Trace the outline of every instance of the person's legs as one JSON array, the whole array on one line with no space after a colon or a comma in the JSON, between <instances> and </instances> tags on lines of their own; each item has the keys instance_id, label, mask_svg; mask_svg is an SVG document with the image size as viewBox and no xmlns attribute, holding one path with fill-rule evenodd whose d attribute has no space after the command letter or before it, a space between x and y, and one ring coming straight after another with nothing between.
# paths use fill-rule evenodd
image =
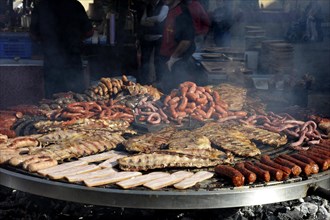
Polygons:
<instances>
[{"instance_id":1,"label":"person's legs","mask_svg":"<svg viewBox=\"0 0 330 220\"><path fill-rule=\"evenodd\" d=\"M85 88L84 79L83 73L82 62L80 54L70 54L68 57L68 61L64 69L62 77L63 77L64 81L65 90L68 91L77 92L75 93L80 93L84 92Z\"/></svg>"}]
</instances>

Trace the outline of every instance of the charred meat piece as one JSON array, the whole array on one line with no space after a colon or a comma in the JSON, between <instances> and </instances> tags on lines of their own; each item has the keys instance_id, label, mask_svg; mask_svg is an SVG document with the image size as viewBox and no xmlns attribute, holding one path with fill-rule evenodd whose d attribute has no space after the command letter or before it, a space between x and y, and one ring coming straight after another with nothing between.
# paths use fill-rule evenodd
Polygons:
<instances>
[{"instance_id":1,"label":"charred meat piece","mask_svg":"<svg viewBox=\"0 0 330 220\"><path fill-rule=\"evenodd\" d=\"M241 132L248 138L251 140L252 140L273 146L279 147L278 146L284 145L287 143L287 139L286 135L283 135L283 136L277 133L262 129L251 126L243 125L244 126L240 126L234 127Z\"/></svg>"},{"instance_id":2,"label":"charred meat piece","mask_svg":"<svg viewBox=\"0 0 330 220\"><path fill-rule=\"evenodd\" d=\"M162 147L167 145L171 137L176 131L177 130L173 127L167 127L157 132L151 133L149 133L133 137L123 142L123 146L124 145L126 150L129 151L142 152L146 152L146 153L155 151L161 149Z\"/></svg>"},{"instance_id":3,"label":"charred meat piece","mask_svg":"<svg viewBox=\"0 0 330 220\"><path fill-rule=\"evenodd\" d=\"M160 152L146 153L140 154L122 158L118 159L119 166L122 170L131 171L138 171L154 169L160 168L171 167L193 167L197 168L214 166L222 162L218 160L212 160L212 159L195 156L183 154L165 152L159 151Z\"/></svg>"}]
</instances>

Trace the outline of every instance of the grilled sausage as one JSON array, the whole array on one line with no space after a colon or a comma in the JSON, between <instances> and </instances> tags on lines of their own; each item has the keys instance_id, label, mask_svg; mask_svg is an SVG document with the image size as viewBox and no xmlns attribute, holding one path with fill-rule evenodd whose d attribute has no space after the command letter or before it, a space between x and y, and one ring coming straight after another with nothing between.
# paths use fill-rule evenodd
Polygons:
<instances>
[{"instance_id":1,"label":"grilled sausage","mask_svg":"<svg viewBox=\"0 0 330 220\"><path fill-rule=\"evenodd\" d=\"M273 179L277 181L281 181L283 178L283 171L279 169L274 168L270 166L263 164L259 162L256 162L253 164L264 170L269 171L270 174Z\"/></svg>"},{"instance_id":2,"label":"grilled sausage","mask_svg":"<svg viewBox=\"0 0 330 220\"><path fill-rule=\"evenodd\" d=\"M171 99L168 103L171 105L173 105L179 102L180 100L180 98L179 97L175 97Z\"/></svg>"},{"instance_id":3,"label":"grilled sausage","mask_svg":"<svg viewBox=\"0 0 330 220\"><path fill-rule=\"evenodd\" d=\"M290 168L293 175L294 176L299 176L299 175L302 171L300 167L293 163L285 159L277 157L274 161L277 163L278 163L282 165Z\"/></svg>"},{"instance_id":4,"label":"grilled sausage","mask_svg":"<svg viewBox=\"0 0 330 220\"><path fill-rule=\"evenodd\" d=\"M228 165L218 165L215 167L215 171L218 175L230 178L234 186L238 187L243 185L244 183L245 178L244 178L243 174L234 168Z\"/></svg>"},{"instance_id":5,"label":"grilled sausage","mask_svg":"<svg viewBox=\"0 0 330 220\"><path fill-rule=\"evenodd\" d=\"M303 155L299 154L292 154L294 155L289 155L292 157L303 162L308 163L311 167L312 173L315 174L319 172L319 166L311 159Z\"/></svg>"},{"instance_id":6,"label":"grilled sausage","mask_svg":"<svg viewBox=\"0 0 330 220\"><path fill-rule=\"evenodd\" d=\"M182 100L181 101L178 107L179 112L180 111L184 111L187 106L188 100L188 98L184 97L180 99Z\"/></svg>"},{"instance_id":7,"label":"grilled sausage","mask_svg":"<svg viewBox=\"0 0 330 220\"><path fill-rule=\"evenodd\" d=\"M321 148L317 147L313 146L315 147L310 148L309 151L312 152L313 152L317 153L322 154L329 157L330 159L330 151L325 150Z\"/></svg>"},{"instance_id":8,"label":"grilled sausage","mask_svg":"<svg viewBox=\"0 0 330 220\"><path fill-rule=\"evenodd\" d=\"M195 102L197 100L198 96L196 94L188 92L186 95L187 98L191 101Z\"/></svg>"},{"instance_id":9,"label":"grilled sausage","mask_svg":"<svg viewBox=\"0 0 330 220\"><path fill-rule=\"evenodd\" d=\"M234 167L236 169L243 174L247 183L251 184L255 182L257 177L256 174L245 168L244 163L240 162L242 163L236 163Z\"/></svg>"},{"instance_id":10,"label":"grilled sausage","mask_svg":"<svg viewBox=\"0 0 330 220\"><path fill-rule=\"evenodd\" d=\"M283 179L285 179L289 177L291 173L291 169L285 166L283 166L277 163L272 160L271 159L268 155L262 155L261 158L261 162L274 168L275 168L279 169L283 171Z\"/></svg>"},{"instance_id":11,"label":"grilled sausage","mask_svg":"<svg viewBox=\"0 0 330 220\"><path fill-rule=\"evenodd\" d=\"M253 172L258 176L256 177L262 181L269 182L270 180L270 175L269 171L264 170L254 165L250 162L245 162L244 164L245 168L246 168L252 172Z\"/></svg>"},{"instance_id":12,"label":"grilled sausage","mask_svg":"<svg viewBox=\"0 0 330 220\"><path fill-rule=\"evenodd\" d=\"M186 95L189 89L187 86L182 86L181 88L180 86L180 91L182 96L185 97L186 97Z\"/></svg>"},{"instance_id":13,"label":"grilled sausage","mask_svg":"<svg viewBox=\"0 0 330 220\"><path fill-rule=\"evenodd\" d=\"M16 134L14 130L12 130L4 128L0 128L0 134L2 134L8 136L9 138L13 138L16 137Z\"/></svg>"},{"instance_id":14,"label":"grilled sausage","mask_svg":"<svg viewBox=\"0 0 330 220\"><path fill-rule=\"evenodd\" d=\"M326 151L329 151L330 149L330 148L328 148L324 146L318 144L313 146L316 147Z\"/></svg>"},{"instance_id":15,"label":"grilled sausage","mask_svg":"<svg viewBox=\"0 0 330 220\"><path fill-rule=\"evenodd\" d=\"M308 152L302 151L298 153L301 154L311 159L316 162L321 170L324 171L328 169L329 167L329 163L328 159L326 159L322 158L322 155L318 155L311 152Z\"/></svg>"},{"instance_id":16,"label":"grilled sausage","mask_svg":"<svg viewBox=\"0 0 330 220\"><path fill-rule=\"evenodd\" d=\"M289 161L299 166L305 174L305 175L309 176L312 172L312 169L310 165L309 164L302 161L296 159L290 156L285 154L282 154L278 156Z\"/></svg>"},{"instance_id":17,"label":"grilled sausage","mask_svg":"<svg viewBox=\"0 0 330 220\"><path fill-rule=\"evenodd\" d=\"M163 102L165 106L167 106L169 101L171 100L171 96L169 95L167 95L164 100Z\"/></svg>"}]
</instances>

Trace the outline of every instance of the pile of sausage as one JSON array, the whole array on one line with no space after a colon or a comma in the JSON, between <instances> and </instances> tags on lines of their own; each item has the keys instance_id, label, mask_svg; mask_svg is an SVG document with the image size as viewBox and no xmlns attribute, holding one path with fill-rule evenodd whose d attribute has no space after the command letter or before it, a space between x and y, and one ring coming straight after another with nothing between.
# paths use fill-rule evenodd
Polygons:
<instances>
[{"instance_id":1,"label":"pile of sausage","mask_svg":"<svg viewBox=\"0 0 330 220\"><path fill-rule=\"evenodd\" d=\"M227 165L219 165L215 167L215 172L220 176L230 179L233 185L237 187L242 186L245 184L251 184L258 180L262 182L269 182L270 180L279 181L286 180L291 176L296 177L300 175L308 176L319 172L319 170L324 171L328 169L330 165L330 144L322 144L311 147L308 151L303 151L290 155L286 154L282 154L273 159L272 159L267 155L262 155L260 161L249 162L251 161L237 163L233 166Z\"/></svg>"},{"instance_id":2,"label":"pile of sausage","mask_svg":"<svg viewBox=\"0 0 330 220\"><path fill-rule=\"evenodd\" d=\"M129 81L125 75L122 75L122 79L110 78L101 78L99 83L94 87L90 88L90 90L85 92L92 97L99 95L99 96L103 97L112 98L110 97L117 94L128 86L133 84L133 82ZM93 99L96 100L98 99Z\"/></svg>"},{"instance_id":3,"label":"pile of sausage","mask_svg":"<svg viewBox=\"0 0 330 220\"><path fill-rule=\"evenodd\" d=\"M246 124L254 125L263 129L269 130L278 133L282 132L294 139L297 140L289 145L294 149L299 150L309 149L301 147L302 144L306 143L310 145L319 143L321 139L325 136L317 130L317 124L311 120L307 121L303 121L297 120L288 114L279 115L272 112L270 112L266 115L253 115L245 120L239 120Z\"/></svg>"},{"instance_id":4,"label":"pile of sausage","mask_svg":"<svg viewBox=\"0 0 330 220\"><path fill-rule=\"evenodd\" d=\"M162 122L169 123L168 117L164 112L161 107L157 105L155 101L148 100L148 97L144 97L146 98L141 99L138 104L135 108L134 110L134 114L137 119L137 121L142 122L146 122L153 125L159 124Z\"/></svg>"},{"instance_id":5,"label":"pile of sausage","mask_svg":"<svg viewBox=\"0 0 330 220\"><path fill-rule=\"evenodd\" d=\"M7 136L11 138L16 137L16 133L15 132L12 128L13 128L13 126L18 119L23 117L23 113L10 110L1 110L0 113L0 134L6 135Z\"/></svg>"},{"instance_id":6,"label":"pile of sausage","mask_svg":"<svg viewBox=\"0 0 330 220\"><path fill-rule=\"evenodd\" d=\"M70 120L68 121L84 118L106 119L113 120L117 120L122 119L131 122L134 118L132 110L124 105L118 104L112 99L108 101L88 102L77 102L68 104L65 108L61 109L52 116L52 119L56 119L60 118L66 120Z\"/></svg>"},{"instance_id":7,"label":"pile of sausage","mask_svg":"<svg viewBox=\"0 0 330 220\"><path fill-rule=\"evenodd\" d=\"M215 91L208 87L204 87L198 86L195 83L187 81L180 84L179 89L172 90L170 94L166 96L163 102L164 106L165 106L164 110L172 120L181 123L182 119L188 116L190 116L195 119L201 121L212 118L217 120L221 122L231 119L235 119L244 117L248 114L244 111L240 111L234 112L228 111L228 105L220 97L219 93Z\"/></svg>"}]
</instances>

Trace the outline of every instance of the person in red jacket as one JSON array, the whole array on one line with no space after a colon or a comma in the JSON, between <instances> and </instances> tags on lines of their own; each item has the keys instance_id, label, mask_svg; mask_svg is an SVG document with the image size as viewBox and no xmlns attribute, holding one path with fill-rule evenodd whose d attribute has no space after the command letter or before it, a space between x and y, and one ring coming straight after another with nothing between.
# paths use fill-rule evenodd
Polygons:
<instances>
[{"instance_id":1,"label":"person in red jacket","mask_svg":"<svg viewBox=\"0 0 330 220\"><path fill-rule=\"evenodd\" d=\"M191 15L187 6L183 2L182 0L163 0L166 5L169 6L169 11L164 24L163 32L163 36L160 49L161 63L161 76L159 85L156 86L166 93L171 91L171 89L178 87L179 84L184 81L191 80L191 56L195 50L195 45L194 40L195 32Z\"/></svg>"},{"instance_id":2,"label":"person in red jacket","mask_svg":"<svg viewBox=\"0 0 330 220\"><path fill-rule=\"evenodd\" d=\"M195 30L195 37L196 51L200 51L202 49L204 42L205 38L209 31L211 23L208 15L201 3L197 0L190 0L186 3L188 3L188 7L192 17Z\"/></svg>"}]
</instances>

